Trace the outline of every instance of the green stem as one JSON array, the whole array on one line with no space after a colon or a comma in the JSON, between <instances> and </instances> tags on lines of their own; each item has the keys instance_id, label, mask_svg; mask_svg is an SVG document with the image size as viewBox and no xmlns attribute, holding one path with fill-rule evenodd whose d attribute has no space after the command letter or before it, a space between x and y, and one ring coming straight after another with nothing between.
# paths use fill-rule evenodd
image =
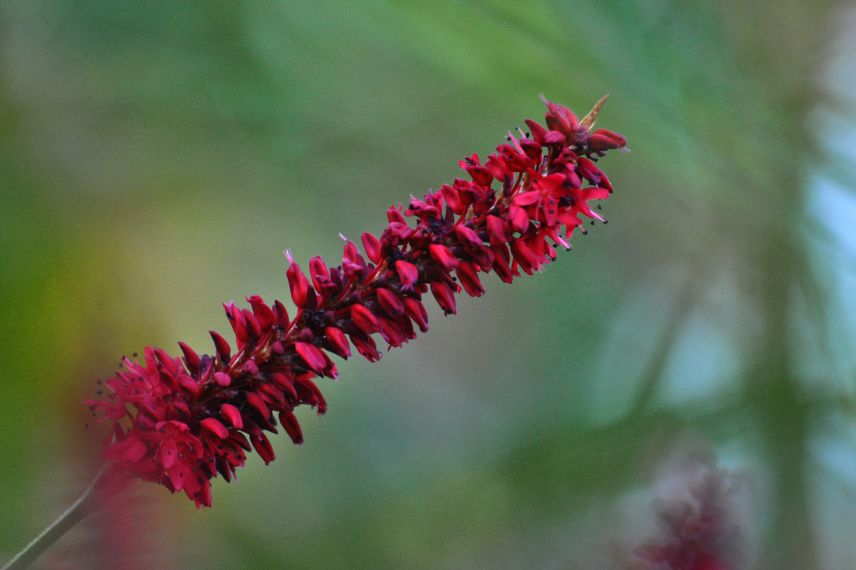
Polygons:
<instances>
[{"instance_id":1,"label":"green stem","mask_svg":"<svg viewBox=\"0 0 856 570\"><path fill-rule=\"evenodd\" d=\"M1 570L20 570L29 567L36 559L43 552L76 524L97 510L97 501L93 500L98 496L97 486L106 469L102 469L96 476L93 482L79 498L52 523L47 527L8 562Z\"/></svg>"}]
</instances>

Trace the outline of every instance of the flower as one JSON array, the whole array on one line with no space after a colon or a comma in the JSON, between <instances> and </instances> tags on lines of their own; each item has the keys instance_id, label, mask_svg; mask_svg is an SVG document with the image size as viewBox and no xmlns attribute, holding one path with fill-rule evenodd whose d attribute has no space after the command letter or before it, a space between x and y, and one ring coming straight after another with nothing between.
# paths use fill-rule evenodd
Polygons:
<instances>
[{"instance_id":1,"label":"flower","mask_svg":"<svg viewBox=\"0 0 856 570\"><path fill-rule=\"evenodd\" d=\"M114 425L103 452L117 478L151 480L175 492L182 491L199 506L211 506L210 480L220 474L229 482L253 448L267 464L275 458L268 436L281 426L297 445L303 442L302 430L293 412L299 405L309 405L323 415L327 405L314 380L320 377L337 378L338 370L330 355L349 358L353 348L372 363L381 357L375 339L378 334L390 347L398 347L429 329L424 300L429 291L446 314L456 313L456 295L463 291L476 298L485 292L479 275L492 271L509 284L522 271L529 275L556 257L555 246L569 248L571 235L583 224L580 216L602 220L588 202L607 199L613 187L594 163L610 149L626 145L623 136L602 130L593 133L564 106L547 101L547 129L529 119L530 133L510 134L483 165L475 153L459 163L469 176L387 211L388 224L380 235L362 234L363 254L351 240L346 240L341 264L331 268L318 256L308 262L308 276L288 251L287 283L296 312L292 317L280 300L269 304L258 296L247 297L248 309L229 303L223 305L234 336L235 351L225 337L212 330L214 353L201 355L181 342L182 357L173 357L160 348L146 347L141 361L125 358L119 371L105 382L108 395L83 402Z\"/></svg>"},{"instance_id":2,"label":"flower","mask_svg":"<svg viewBox=\"0 0 856 570\"><path fill-rule=\"evenodd\" d=\"M645 568L668 570L730 570L737 567L736 559L739 553L740 533L736 520L732 498L737 486L737 479L733 475L710 464L701 462L683 475L688 493L679 493L684 489L672 488L674 494L687 496L659 502L657 515L662 532L659 540L645 543L635 549L635 553L643 562Z\"/></svg>"}]
</instances>

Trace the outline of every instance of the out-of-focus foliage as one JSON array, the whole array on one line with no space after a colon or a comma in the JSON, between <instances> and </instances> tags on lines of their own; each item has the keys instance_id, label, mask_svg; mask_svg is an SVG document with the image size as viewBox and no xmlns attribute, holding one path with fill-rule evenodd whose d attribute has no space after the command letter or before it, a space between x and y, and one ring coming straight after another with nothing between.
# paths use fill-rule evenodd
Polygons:
<instances>
[{"instance_id":1,"label":"out-of-focus foliage","mask_svg":"<svg viewBox=\"0 0 856 570\"><path fill-rule=\"evenodd\" d=\"M338 231L350 236L381 227L386 206L450 180L462 155L490 151L523 117L540 115L539 91L584 113L606 91L612 95L598 122L627 136L633 150L605 164L618 191L606 211L611 225L598 228L542 275L507 287L492 279L486 298L463 302L455 320L432 313L432 333L374 365L349 361L338 384L326 386L331 411L321 420L302 415L307 444L299 449L278 438L278 461L265 468L255 456L236 484L215 484L215 508L200 513L151 486L139 486L147 506L122 562L142 567L625 568L648 529L640 522L655 516L646 490L660 463L691 439L742 478L743 568L843 568L855 565L854 329L856 102L854 8L833 1L619 2L301 2L217 3L102 2L6 2L0 5L0 424L0 552L11 553L61 510L91 475L99 436L77 404L125 353L182 339L205 347L208 328L225 326L219 302L253 293L287 299L280 251L288 245L300 259L339 251ZM88 545L102 544L110 526L96 516L62 541L43 564L79 558Z\"/></svg>"}]
</instances>

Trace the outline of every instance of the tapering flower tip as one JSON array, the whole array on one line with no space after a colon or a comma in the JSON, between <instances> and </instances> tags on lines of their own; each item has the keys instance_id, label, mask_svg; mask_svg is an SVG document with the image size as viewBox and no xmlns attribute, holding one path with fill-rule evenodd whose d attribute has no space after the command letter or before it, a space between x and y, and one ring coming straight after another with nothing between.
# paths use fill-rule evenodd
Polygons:
<instances>
[{"instance_id":1,"label":"tapering flower tip","mask_svg":"<svg viewBox=\"0 0 856 570\"><path fill-rule=\"evenodd\" d=\"M232 327L240 348L248 339L247 323L242 312L236 306L232 300L223 304L227 317Z\"/></svg>"},{"instance_id":2,"label":"tapering flower tip","mask_svg":"<svg viewBox=\"0 0 856 570\"><path fill-rule=\"evenodd\" d=\"M591 110L580 122L581 126L589 130L594 126L598 115L605 104L610 94L606 94L599 99Z\"/></svg>"},{"instance_id":3,"label":"tapering flower tip","mask_svg":"<svg viewBox=\"0 0 856 570\"><path fill-rule=\"evenodd\" d=\"M330 276L329 269L326 264L320 256L316 256L309 259L309 274L313 286L319 293L323 293L328 287L328 284L335 288L335 285L330 283Z\"/></svg>"},{"instance_id":4,"label":"tapering flower tip","mask_svg":"<svg viewBox=\"0 0 856 570\"><path fill-rule=\"evenodd\" d=\"M302 308L306 303L308 297L309 283L306 277L303 273L298 263L292 262L286 272L286 276L289 284L290 292L293 302L298 308Z\"/></svg>"},{"instance_id":5,"label":"tapering flower tip","mask_svg":"<svg viewBox=\"0 0 856 570\"><path fill-rule=\"evenodd\" d=\"M180 340L178 344L184 356L186 365L191 371L195 371L199 369L202 363L200 356L188 345Z\"/></svg>"},{"instance_id":6,"label":"tapering flower tip","mask_svg":"<svg viewBox=\"0 0 856 570\"><path fill-rule=\"evenodd\" d=\"M381 257L381 244L379 239L374 235L368 232L366 232L361 235L361 239L365 253L370 260L375 264L380 263Z\"/></svg>"},{"instance_id":7,"label":"tapering flower tip","mask_svg":"<svg viewBox=\"0 0 856 570\"><path fill-rule=\"evenodd\" d=\"M226 361L230 360L231 348L228 342L218 332L211 330L209 332L215 345L216 351L221 360Z\"/></svg>"},{"instance_id":8,"label":"tapering flower tip","mask_svg":"<svg viewBox=\"0 0 856 570\"><path fill-rule=\"evenodd\" d=\"M274 304L273 310L277 326L283 329L287 328L290 323L288 312L283 303L277 300Z\"/></svg>"}]
</instances>

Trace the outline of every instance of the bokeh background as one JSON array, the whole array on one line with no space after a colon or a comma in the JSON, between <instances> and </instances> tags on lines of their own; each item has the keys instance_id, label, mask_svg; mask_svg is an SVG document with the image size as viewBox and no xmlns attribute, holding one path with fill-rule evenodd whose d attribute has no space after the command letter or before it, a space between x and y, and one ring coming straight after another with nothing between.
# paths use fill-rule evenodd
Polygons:
<instances>
[{"instance_id":1,"label":"bokeh background","mask_svg":"<svg viewBox=\"0 0 856 570\"><path fill-rule=\"evenodd\" d=\"M488 154L525 117L541 117L540 91L584 114L604 92L611 95L598 124L627 135L633 152L612 155L603 164L618 190L604 210L609 219L543 273L508 286L491 277L486 298L462 301L456 319L432 311L432 332L372 365L355 359L342 366L342 381L323 386L331 407L325 418L300 410L307 442L299 449L276 437L277 461L266 468L254 454L236 484L214 484L215 507L204 511L154 485L138 485L127 504L85 521L40 559L41 568L635 568L634 547L657 535L658 505L685 490L697 465L723 468L735 488L731 506L740 568L844 569L856 567L856 313L853 309L856 280L856 6L831 0L577 2L539 1L156 2L5 0L0 5L0 558L8 557L74 499L94 473L100 434L78 404L125 354L181 339L206 348L208 328L227 328L219 302L253 294L288 299L281 249L289 247L302 262L316 253L335 260L345 236L382 228L386 206L452 180L458 159L473 151Z\"/></svg>"}]
</instances>

